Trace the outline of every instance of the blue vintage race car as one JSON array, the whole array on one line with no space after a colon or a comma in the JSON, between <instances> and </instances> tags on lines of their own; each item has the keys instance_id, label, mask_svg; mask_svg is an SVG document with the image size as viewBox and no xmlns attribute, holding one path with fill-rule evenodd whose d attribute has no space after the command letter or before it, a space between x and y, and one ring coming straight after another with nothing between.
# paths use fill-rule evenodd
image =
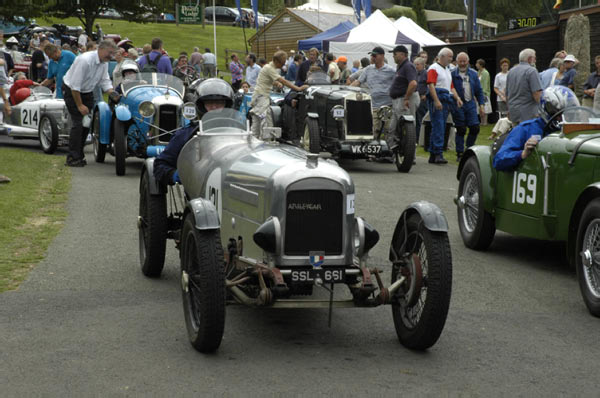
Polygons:
<instances>
[{"instance_id":1,"label":"blue vintage race car","mask_svg":"<svg viewBox=\"0 0 600 398\"><path fill-rule=\"evenodd\" d=\"M107 151L115 157L116 175L125 175L125 157L132 156L143 158L157 156L168 143L175 131L196 117L197 111L194 103L183 103L184 85L180 79L174 76L160 73L137 73L134 78L123 81L121 85L122 96L117 104L113 106L103 102L98 103L94 109L91 129L95 160L100 163L104 162L105 155Z\"/></svg>"}]
</instances>

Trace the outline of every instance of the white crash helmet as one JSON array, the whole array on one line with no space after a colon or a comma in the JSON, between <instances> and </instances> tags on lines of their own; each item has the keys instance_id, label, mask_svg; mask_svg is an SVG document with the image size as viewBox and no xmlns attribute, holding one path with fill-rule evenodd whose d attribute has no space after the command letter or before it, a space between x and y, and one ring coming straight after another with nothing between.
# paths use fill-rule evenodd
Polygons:
<instances>
[{"instance_id":1,"label":"white crash helmet","mask_svg":"<svg viewBox=\"0 0 600 398\"><path fill-rule=\"evenodd\" d=\"M558 131L560 129L559 124L562 118L558 116L552 121L553 116L567 108L581 106L574 92L567 87L558 85L546 88L543 92L540 101L540 116L547 123L552 120L549 126L552 130Z\"/></svg>"},{"instance_id":2,"label":"white crash helmet","mask_svg":"<svg viewBox=\"0 0 600 398\"><path fill-rule=\"evenodd\" d=\"M137 74L139 73L139 69L138 65L135 61L129 60L125 60L122 65L121 68L121 74L124 79L125 77L125 72L133 72Z\"/></svg>"}]
</instances>

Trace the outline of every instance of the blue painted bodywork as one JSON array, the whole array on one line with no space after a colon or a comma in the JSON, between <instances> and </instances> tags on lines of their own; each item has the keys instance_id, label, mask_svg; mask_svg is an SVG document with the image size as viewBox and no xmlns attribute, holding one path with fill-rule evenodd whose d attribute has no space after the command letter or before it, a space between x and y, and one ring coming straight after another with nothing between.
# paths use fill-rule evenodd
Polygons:
<instances>
[{"instance_id":1,"label":"blue painted bodywork","mask_svg":"<svg viewBox=\"0 0 600 398\"><path fill-rule=\"evenodd\" d=\"M109 106L106 102L100 101L96 106L95 112L98 112L99 116L99 120L100 130L99 139L100 143L107 145L110 144L111 140L110 133L112 117L112 113Z\"/></svg>"}]
</instances>

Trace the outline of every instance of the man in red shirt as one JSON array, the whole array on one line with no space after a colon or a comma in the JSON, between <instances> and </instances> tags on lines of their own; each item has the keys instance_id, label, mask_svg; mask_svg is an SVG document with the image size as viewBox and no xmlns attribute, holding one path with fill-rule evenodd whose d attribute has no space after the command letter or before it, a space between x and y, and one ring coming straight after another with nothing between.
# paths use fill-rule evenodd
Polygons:
<instances>
[{"instance_id":1,"label":"man in red shirt","mask_svg":"<svg viewBox=\"0 0 600 398\"><path fill-rule=\"evenodd\" d=\"M23 72L20 72L15 75L15 80L14 84L10 87L10 98L11 105L16 105L22 101L29 96L28 91L24 90L19 92L20 89L28 89L32 86L38 86L39 84L27 79Z\"/></svg>"}]
</instances>

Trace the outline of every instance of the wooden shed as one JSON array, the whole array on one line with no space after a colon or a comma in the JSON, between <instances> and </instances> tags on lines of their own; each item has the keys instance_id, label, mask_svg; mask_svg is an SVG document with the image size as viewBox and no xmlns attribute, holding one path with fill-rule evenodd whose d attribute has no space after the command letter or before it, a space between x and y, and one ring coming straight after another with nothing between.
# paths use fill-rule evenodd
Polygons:
<instances>
[{"instance_id":1,"label":"wooden shed","mask_svg":"<svg viewBox=\"0 0 600 398\"><path fill-rule=\"evenodd\" d=\"M331 28L342 22L347 21L352 19L352 15L328 13L322 12L318 13L314 11L287 8L282 11L248 40L252 52L259 57L263 57L269 60L278 48L287 52L291 50L297 51L297 41L308 38Z\"/></svg>"}]
</instances>

